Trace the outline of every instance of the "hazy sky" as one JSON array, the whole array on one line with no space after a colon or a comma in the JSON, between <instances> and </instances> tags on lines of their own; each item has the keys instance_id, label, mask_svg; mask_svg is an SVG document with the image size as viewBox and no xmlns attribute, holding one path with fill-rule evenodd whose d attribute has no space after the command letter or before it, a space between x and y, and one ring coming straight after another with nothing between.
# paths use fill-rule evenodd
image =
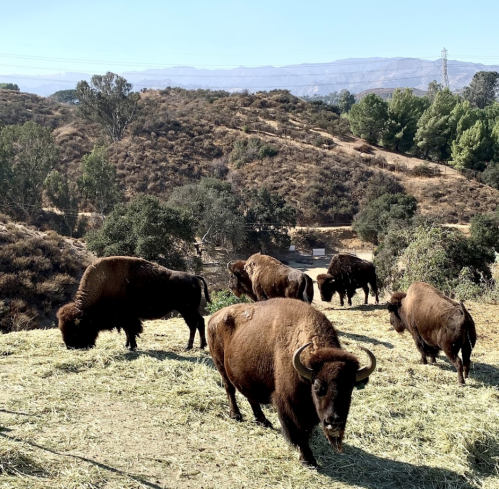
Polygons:
<instances>
[{"instance_id":1,"label":"hazy sky","mask_svg":"<svg viewBox=\"0 0 499 489\"><path fill-rule=\"evenodd\" d=\"M0 0L0 74L48 74L70 71L93 73L118 72L181 65L210 68L328 62L349 57L413 57L437 59L444 45L449 50L449 58L499 65L499 0L459 1L420 0L416 2L372 0L346 1L321 0L313 2L259 0L233 1L105 0L66 1L54 0Z\"/></svg>"}]
</instances>

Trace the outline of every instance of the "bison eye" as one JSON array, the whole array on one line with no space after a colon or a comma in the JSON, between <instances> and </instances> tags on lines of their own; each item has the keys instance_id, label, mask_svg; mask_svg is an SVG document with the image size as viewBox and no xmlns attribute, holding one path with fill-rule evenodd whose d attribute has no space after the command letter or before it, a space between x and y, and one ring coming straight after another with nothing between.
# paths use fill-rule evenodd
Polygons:
<instances>
[{"instance_id":1,"label":"bison eye","mask_svg":"<svg viewBox=\"0 0 499 489\"><path fill-rule=\"evenodd\" d=\"M313 385L314 390L315 392L318 397L322 397L326 394L327 390L327 387L323 386L320 382L316 381L315 381Z\"/></svg>"}]
</instances>

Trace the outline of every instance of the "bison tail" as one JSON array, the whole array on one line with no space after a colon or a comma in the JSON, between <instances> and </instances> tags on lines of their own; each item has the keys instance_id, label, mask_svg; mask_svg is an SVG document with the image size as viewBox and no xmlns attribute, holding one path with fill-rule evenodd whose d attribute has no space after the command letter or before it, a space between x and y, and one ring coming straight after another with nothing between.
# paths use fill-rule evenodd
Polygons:
<instances>
[{"instance_id":1,"label":"bison tail","mask_svg":"<svg viewBox=\"0 0 499 489\"><path fill-rule=\"evenodd\" d=\"M203 282L204 286L204 294L206 299L208 303L211 303L211 299L209 293L206 281L205 280L202 276L196 275L195 276L195 277Z\"/></svg>"},{"instance_id":2,"label":"bison tail","mask_svg":"<svg viewBox=\"0 0 499 489\"><path fill-rule=\"evenodd\" d=\"M474 322L466 308L462 300L460 300L461 313L463 314L463 323L467 323L465 327L466 329L466 335L472 349L473 349L476 343L477 336L475 327Z\"/></svg>"},{"instance_id":3,"label":"bison tail","mask_svg":"<svg viewBox=\"0 0 499 489\"><path fill-rule=\"evenodd\" d=\"M306 274L304 274L305 281L304 286L304 288L302 296L303 297L303 301L309 304L311 304L313 300L313 282L311 278Z\"/></svg>"}]
</instances>

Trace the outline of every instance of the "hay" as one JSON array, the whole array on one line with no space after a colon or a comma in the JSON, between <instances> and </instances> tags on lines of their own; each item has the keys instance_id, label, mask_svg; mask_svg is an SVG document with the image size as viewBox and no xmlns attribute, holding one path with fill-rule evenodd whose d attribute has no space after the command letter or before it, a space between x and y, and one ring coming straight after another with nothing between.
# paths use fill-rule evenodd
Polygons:
<instances>
[{"instance_id":1,"label":"hay","mask_svg":"<svg viewBox=\"0 0 499 489\"><path fill-rule=\"evenodd\" d=\"M358 345L369 347L377 355L379 367L364 390L355 391L346 431L344 455L334 454L319 429L314 433L311 445L321 467L313 471L299 465L297 452L288 445L278 430L263 429L255 424L248 403L239 395L244 421L240 424L228 418L228 404L219 376L207 352L183 350L187 329L182 319L147 322L136 353L123 350L124 336L113 332L100 335L96 348L88 351L66 351L57 330L12 333L0 337L0 465L7 467L0 475L0 488L264 488L386 488L499 488L499 357L498 307L467 304L477 324L478 342L472 356L472 370L466 387L458 387L456 371L442 355L435 366L417 364L419 357L410 335L400 335L390 329L387 311L375 306L361 306L358 299L350 309L317 302L339 330L344 347L366 360ZM264 407L265 414L277 429L280 425L273 407Z\"/></svg>"}]
</instances>

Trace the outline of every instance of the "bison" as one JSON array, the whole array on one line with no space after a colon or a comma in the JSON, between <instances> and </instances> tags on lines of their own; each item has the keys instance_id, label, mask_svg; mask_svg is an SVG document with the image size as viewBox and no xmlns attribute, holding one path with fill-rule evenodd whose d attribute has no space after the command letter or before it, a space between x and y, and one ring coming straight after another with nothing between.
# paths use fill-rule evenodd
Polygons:
<instances>
[{"instance_id":1,"label":"bison","mask_svg":"<svg viewBox=\"0 0 499 489\"><path fill-rule=\"evenodd\" d=\"M213 360L222 378L229 401L229 416L241 422L242 416L236 403L235 390L239 390L249 401L257 422L264 426L271 426L259 405L273 403L277 410L284 436L300 450L300 460L306 465L318 465L309 446L309 439L313 428L319 423L329 442L338 452L342 452L342 441L354 387L364 385L375 368L376 360L371 352L364 349L370 358L370 365L361 369L355 356L342 349L336 331L326 316L309 305L294 299L277 298L250 304L237 304L220 310L212 316L208 324L208 343Z\"/></svg>"},{"instance_id":2,"label":"bison","mask_svg":"<svg viewBox=\"0 0 499 489\"><path fill-rule=\"evenodd\" d=\"M395 292L388 303L388 309L390 313L390 322L396 331L400 333L409 330L421 355L421 363L426 364L429 355L431 363L435 363L436 357L441 349L457 369L459 383L464 384L469 372L471 352L476 342L476 333L474 321L462 302L455 302L430 285L422 282L414 282L405 293L401 292ZM462 354L462 362L458 355L460 349Z\"/></svg>"},{"instance_id":3,"label":"bison","mask_svg":"<svg viewBox=\"0 0 499 489\"><path fill-rule=\"evenodd\" d=\"M117 256L99 259L87 268L80 282L74 301L60 308L57 315L64 342L68 348L92 348L100 331L116 329L125 331L127 340L125 346L132 350L136 348L136 338L143 330L141 319L159 319L175 309L182 315L190 330L187 348L191 350L197 328L200 336L200 347L204 348L206 344L204 320L198 310L201 298L201 287L199 281L203 281L205 299L210 302L207 285L203 277L183 272L173 271L140 258Z\"/></svg>"},{"instance_id":4,"label":"bison","mask_svg":"<svg viewBox=\"0 0 499 489\"><path fill-rule=\"evenodd\" d=\"M246 261L240 260L228 263L228 269L231 274L229 286L236 296L246 295L254 301L261 301L273 298L281 297L298 299L310 304L314 298L313 281L307 274L285 265L278 260L269 256L258 253L250 256Z\"/></svg>"},{"instance_id":5,"label":"bison","mask_svg":"<svg viewBox=\"0 0 499 489\"><path fill-rule=\"evenodd\" d=\"M369 261L361 259L354 255L346 253L341 253L332 257L327 273L318 275L317 280L321 296L321 300L327 302L331 301L333 294L338 291L341 306L344 306L344 298L346 293L348 300L348 305L352 305L351 299L358 288L363 288L365 295L365 304L368 304L369 284L375 295L376 304L379 303L376 274L374 265Z\"/></svg>"}]
</instances>

